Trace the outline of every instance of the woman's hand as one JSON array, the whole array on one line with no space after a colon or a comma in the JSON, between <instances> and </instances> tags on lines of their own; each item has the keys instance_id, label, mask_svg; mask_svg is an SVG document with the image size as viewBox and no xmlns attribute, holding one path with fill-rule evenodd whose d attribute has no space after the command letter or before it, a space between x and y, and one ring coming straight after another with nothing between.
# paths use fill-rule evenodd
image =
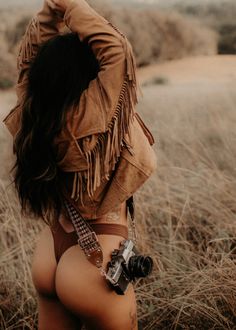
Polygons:
<instances>
[{"instance_id":1,"label":"woman's hand","mask_svg":"<svg viewBox=\"0 0 236 330\"><path fill-rule=\"evenodd\" d=\"M75 0L46 0L47 3L50 8L55 12L59 14L64 15L65 12L68 7L71 3L77 1Z\"/></svg>"}]
</instances>

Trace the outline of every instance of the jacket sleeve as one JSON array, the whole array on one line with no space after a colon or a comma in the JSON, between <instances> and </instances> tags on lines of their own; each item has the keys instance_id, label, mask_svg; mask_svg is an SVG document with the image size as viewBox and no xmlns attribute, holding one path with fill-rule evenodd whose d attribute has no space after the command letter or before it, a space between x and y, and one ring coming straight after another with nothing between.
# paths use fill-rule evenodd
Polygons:
<instances>
[{"instance_id":1,"label":"jacket sleeve","mask_svg":"<svg viewBox=\"0 0 236 330\"><path fill-rule=\"evenodd\" d=\"M103 130L106 130L108 124L111 120L118 102L121 90L125 80L132 81L133 87L136 83L136 76L135 71L136 65L131 46L124 34L117 28L94 10L85 0L77 0L68 7L64 17L65 22L71 31L78 33L80 40L89 44L98 61L100 66L100 70L96 79L92 81L83 96L87 101L82 100L83 106L83 111L79 107L80 115L80 132L77 132L76 137L80 138L94 132L99 125L97 125L89 131L85 121L83 123L83 112L88 111L95 106L98 113L102 107L103 111L101 121L103 126ZM99 120L98 115L96 119Z\"/></svg>"},{"instance_id":2,"label":"jacket sleeve","mask_svg":"<svg viewBox=\"0 0 236 330\"><path fill-rule=\"evenodd\" d=\"M101 16L83 0L77 0L68 7L65 13L64 19L66 24L71 31L78 33L80 40L89 44L99 63L100 69L96 78L90 82L89 86L81 96L78 107L72 111L68 112L69 116L68 121L72 140L79 142L79 147L75 145L72 147L71 154L78 148L81 147L87 163L87 172L82 172L78 169L75 174L72 197L77 199L81 193L82 185L80 183L86 181L88 194L92 196L94 192L104 179L108 179L120 155L122 147L128 143L126 137L130 132L130 123L134 118L135 111L134 108L137 101L137 92L136 65L132 47L125 35L116 27L111 23ZM69 169L68 165L70 158L64 157L64 169L71 171L76 169Z\"/></svg>"},{"instance_id":3,"label":"jacket sleeve","mask_svg":"<svg viewBox=\"0 0 236 330\"><path fill-rule=\"evenodd\" d=\"M60 18L54 14L45 1L43 7L30 21L27 27L24 35L20 43L18 55L17 60L17 67L18 73L17 82L15 88L16 93L17 97L17 102L15 106L3 121L9 130L14 137L19 128L22 105L25 95L27 89L28 77L28 73L30 64L34 59L41 44L58 34L64 25L64 22L62 18Z\"/></svg>"}]
</instances>

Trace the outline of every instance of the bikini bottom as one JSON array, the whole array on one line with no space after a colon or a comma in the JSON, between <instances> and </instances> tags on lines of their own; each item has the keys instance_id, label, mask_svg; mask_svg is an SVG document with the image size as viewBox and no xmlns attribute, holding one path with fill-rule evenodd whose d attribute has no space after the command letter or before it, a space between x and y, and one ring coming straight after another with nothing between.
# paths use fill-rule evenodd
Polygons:
<instances>
[{"instance_id":1,"label":"bikini bottom","mask_svg":"<svg viewBox=\"0 0 236 330\"><path fill-rule=\"evenodd\" d=\"M61 225L59 221L51 228L51 230L54 241L54 247L55 255L57 263L58 263L60 259L64 252L72 246L78 244L77 239L78 241L78 237L75 231L70 232L66 232ZM115 235L121 236L125 239L128 239L128 227L124 225L111 223L91 223L90 226L92 227L96 234L100 234Z\"/></svg>"}]
</instances>

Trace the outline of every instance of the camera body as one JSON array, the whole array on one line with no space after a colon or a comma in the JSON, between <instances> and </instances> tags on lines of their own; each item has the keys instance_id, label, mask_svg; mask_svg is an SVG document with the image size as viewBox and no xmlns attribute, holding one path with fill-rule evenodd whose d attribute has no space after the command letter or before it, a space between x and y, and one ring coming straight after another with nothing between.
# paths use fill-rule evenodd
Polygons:
<instances>
[{"instance_id":1,"label":"camera body","mask_svg":"<svg viewBox=\"0 0 236 330\"><path fill-rule=\"evenodd\" d=\"M153 264L152 258L148 256L146 257L139 255L137 250L132 240L128 239L121 241L119 249L114 249L111 255L111 261L108 262L107 267L106 278L111 287L115 290L117 294L122 295L125 293L130 282L135 280L135 278L141 277L145 277L150 274L152 270Z\"/></svg>"}]
</instances>

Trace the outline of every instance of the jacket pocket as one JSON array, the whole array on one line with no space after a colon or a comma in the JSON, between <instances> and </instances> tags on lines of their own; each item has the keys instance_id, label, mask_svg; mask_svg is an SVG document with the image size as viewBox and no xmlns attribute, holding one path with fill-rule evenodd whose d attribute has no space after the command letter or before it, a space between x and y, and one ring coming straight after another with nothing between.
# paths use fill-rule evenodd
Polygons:
<instances>
[{"instance_id":1,"label":"jacket pocket","mask_svg":"<svg viewBox=\"0 0 236 330\"><path fill-rule=\"evenodd\" d=\"M138 113L136 111L135 116L143 131L146 136L147 137L150 144L151 145L153 145L155 142L154 136L152 134L143 121Z\"/></svg>"}]
</instances>

